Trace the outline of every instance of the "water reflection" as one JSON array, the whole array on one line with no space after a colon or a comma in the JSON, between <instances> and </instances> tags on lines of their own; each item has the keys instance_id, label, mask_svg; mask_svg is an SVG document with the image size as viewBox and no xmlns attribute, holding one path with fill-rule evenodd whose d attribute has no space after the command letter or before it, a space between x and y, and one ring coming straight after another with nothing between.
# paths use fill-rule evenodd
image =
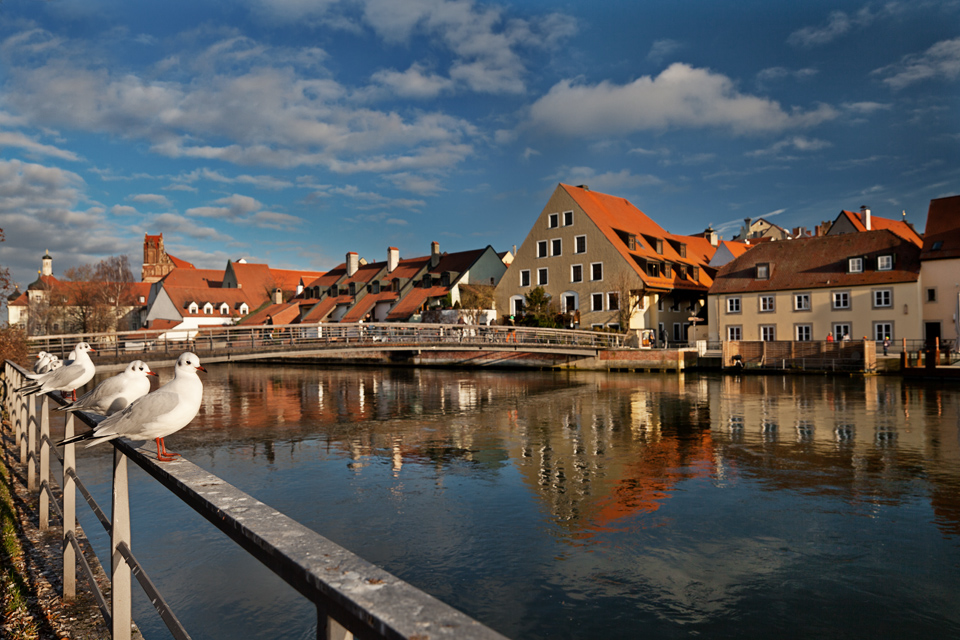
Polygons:
<instances>
[{"instance_id":1,"label":"water reflection","mask_svg":"<svg viewBox=\"0 0 960 640\"><path fill-rule=\"evenodd\" d=\"M640 627L653 636L757 637L865 636L873 624L851 619L852 610L874 611L880 635L957 635L960 629L953 596L960 588L960 486L960 406L955 387L905 383L889 378L759 377L445 371L400 369L325 369L234 365L210 368L201 417L170 441L191 459L311 527L515 638L633 638ZM162 576L189 595L192 585L181 565L202 564L209 551L190 547L163 567ZM270 620L257 589L250 604L231 602L231 615L241 619L244 609ZM269 621L259 636L247 621L217 637L273 637ZM217 604L198 593L195 614L198 620ZM817 620L798 620L782 612L820 610ZM243 563L234 551L225 550L217 562ZM149 540L173 535L161 529L141 533ZM309 638L312 623L288 620Z\"/></svg>"}]
</instances>

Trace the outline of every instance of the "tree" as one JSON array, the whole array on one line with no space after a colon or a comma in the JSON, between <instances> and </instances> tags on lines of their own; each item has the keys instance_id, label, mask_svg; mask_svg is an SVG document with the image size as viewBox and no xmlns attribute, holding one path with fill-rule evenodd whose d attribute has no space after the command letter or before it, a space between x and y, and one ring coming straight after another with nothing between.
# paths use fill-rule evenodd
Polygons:
<instances>
[{"instance_id":1,"label":"tree","mask_svg":"<svg viewBox=\"0 0 960 640\"><path fill-rule=\"evenodd\" d=\"M525 317L524 324L529 326L548 327L554 327L558 326L556 319L558 312L557 305L552 302L552 296L546 292L542 286L537 286L525 295Z\"/></svg>"},{"instance_id":2,"label":"tree","mask_svg":"<svg viewBox=\"0 0 960 640\"><path fill-rule=\"evenodd\" d=\"M23 366L27 365L27 358L28 354L26 332L19 328L11 327L5 323L0 329L0 362L9 359ZM13 281L8 268L0 266L0 295L6 297L14 287ZM4 231L0 228L0 243L5 241Z\"/></svg>"},{"instance_id":3,"label":"tree","mask_svg":"<svg viewBox=\"0 0 960 640\"><path fill-rule=\"evenodd\" d=\"M58 291L52 293L53 297L58 294L63 307L66 332L91 333L113 331L128 308L135 305L129 286L133 279L127 256L113 256L102 260L96 264L85 264L67 269L64 273L65 281L61 282Z\"/></svg>"},{"instance_id":4,"label":"tree","mask_svg":"<svg viewBox=\"0 0 960 640\"><path fill-rule=\"evenodd\" d=\"M614 281L614 285L617 299L617 313L618 321L621 331L629 331L631 320L635 313L642 310L642 282L634 275L622 269L617 275Z\"/></svg>"},{"instance_id":5,"label":"tree","mask_svg":"<svg viewBox=\"0 0 960 640\"><path fill-rule=\"evenodd\" d=\"M478 324L481 311L492 309L494 305L494 295L495 287L491 285L462 284L459 286L460 292L460 303L463 316L468 319L471 324Z\"/></svg>"}]
</instances>

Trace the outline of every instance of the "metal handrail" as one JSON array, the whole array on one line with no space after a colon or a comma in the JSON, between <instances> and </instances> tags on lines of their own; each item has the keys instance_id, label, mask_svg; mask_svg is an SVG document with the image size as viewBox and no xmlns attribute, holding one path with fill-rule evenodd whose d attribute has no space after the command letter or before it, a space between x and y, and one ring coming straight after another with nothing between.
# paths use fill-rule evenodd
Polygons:
<instances>
[{"instance_id":1,"label":"metal handrail","mask_svg":"<svg viewBox=\"0 0 960 640\"><path fill-rule=\"evenodd\" d=\"M158 464L151 451L136 448L125 440L114 440L114 468L112 520L108 522L113 562L111 569L111 609L95 587L94 593L116 640L130 638L131 615L130 578L133 571L175 638L190 638L131 553L129 507L126 464L130 459L312 602L317 608L318 637L346 637L408 639L420 638L478 640L504 640L503 636L376 566L364 560L186 460ZM74 532L73 485L79 486L77 475L72 469L75 445L66 445L64 453L64 599L74 596L69 586L75 581L75 552L92 585L96 585ZM36 420L27 418L27 400L12 390L26 371L8 360L4 369L5 400L16 427L17 442L25 445L29 431L38 427ZM79 411L76 418L93 428L97 422ZM48 412L44 409L41 430L49 436ZM65 437L72 436L73 413L67 417ZM49 437L40 436L41 447L49 447ZM21 460L27 455L21 447Z\"/></svg>"}]
</instances>

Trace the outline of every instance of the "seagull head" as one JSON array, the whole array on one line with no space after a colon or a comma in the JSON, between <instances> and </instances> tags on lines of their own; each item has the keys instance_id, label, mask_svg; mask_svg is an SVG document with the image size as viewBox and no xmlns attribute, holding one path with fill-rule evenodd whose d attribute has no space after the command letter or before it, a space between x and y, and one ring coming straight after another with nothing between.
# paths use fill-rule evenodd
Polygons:
<instances>
[{"instance_id":1,"label":"seagull head","mask_svg":"<svg viewBox=\"0 0 960 640\"><path fill-rule=\"evenodd\" d=\"M75 351L80 352L96 352L89 343L84 342L80 342L75 346Z\"/></svg>"},{"instance_id":2,"label":"seagull head","mask_svg":"<svg viewBox=\"0 0 960 640\"><path fill-rule=\"evenodd\" d=\"M194 373L197 371L202 371L206 372L206 370L200 363L198 356L190 352L184 352L178 359L176 366L177 370L182 369L190 371Z\"/></svg>"}]
</instances>

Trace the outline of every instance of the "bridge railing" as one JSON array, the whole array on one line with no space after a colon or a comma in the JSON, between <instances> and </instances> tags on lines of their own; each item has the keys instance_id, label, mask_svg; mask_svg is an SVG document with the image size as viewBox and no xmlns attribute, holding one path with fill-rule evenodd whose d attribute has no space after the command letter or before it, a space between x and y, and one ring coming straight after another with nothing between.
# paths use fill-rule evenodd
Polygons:
<instances>
[{"instance_id":1,"label":"bridge railing","mask_svg":"<svg viewBox=\"0 0 960 640\"><path fill-rule=\"evenodd\" d=\"M128 640L131 636L132 609L131 576L135 576L175 639L191 638L132 552L127 463L129 459L316 605L318 640L347 640L353 638L504 640L503 636L327 539L186 460L164 463L156 462L153 451L136 448L124 440L114 440L112 507L109 519L84 486L76 467L75 444L65 445L62 458L50 436L49 404L66 404L59 396L26 397L14 391L25 383L26 370L7 360L3 369L3 402L14 434L1 434L3 446L13 445L27 469L27 489L39 492L40 529L49 529L51 506L60 518L63 532L63 600L75 599L77 563L83 571L115 640ZM111 596L108 604L85 558L78 535L75 508L79 490L110 537L111 571ZM58 502L49 464L51 453L61 461L62 501ZM74 435L74 413L65 418L64 439ZM75 419L92 428L98 423L90 415L78 412Z\"/></svg>"},{"instance_id":2,"label":"bridge railing","mask_svg":"<svg viewBox=\"0 0 960 640\"><path fill-rule=\"evenodd\" d=\"M386 345L443 345L449 347L457 343L465 347L499 345L557 346L588 349L605 349L622 347L623 334L593 331L476 325L405 323L321 323L317 324L204 326L188 329L146 330L127 332L72 334L29 337L29 345L31 356L45 350L64 359L78 341L87 341L103 356L138 353L151 354L178 354L187 349L202 355L207 352L227 349L261 351L283 349L301 349L354 346L371 348Z\"/></svg>"}]
</instances>

